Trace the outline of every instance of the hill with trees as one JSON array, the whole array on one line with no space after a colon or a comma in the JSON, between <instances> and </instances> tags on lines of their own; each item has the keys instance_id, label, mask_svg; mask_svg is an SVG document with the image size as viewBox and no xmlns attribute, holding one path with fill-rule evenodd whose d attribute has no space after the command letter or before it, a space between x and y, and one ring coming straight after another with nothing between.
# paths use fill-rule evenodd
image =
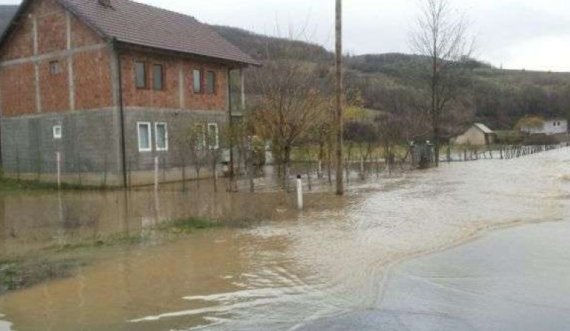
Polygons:
<instances>
[{"instance_id":1,"label":"hill with trees","mask_svg":"<svg viewBox=\"0 0 570 331\"><path fill-rule=\"evenodd\" d=\"M493 129L512 129L519 119L528 115L547 117L559 117L570 118L570 73L543 72L520 70L503 70L474 59L465 59L460 65L463 71L462 98L454 104L455 113L448 129L450 135L476 121L485 123ZM347 89L360 95L364 107L390 113L398 112L405 108L414 108L421 110L425 92L422 80L429 71L430 61L424 56L396 53L345 56ZM296 56L319 69L324 79L332 69L334 55L323 47L312 43L266 36L239 29L223 26L211 26L219 33L235 45L255 58L263 62L285 56Z\"/></svg>"},{"instance_id":2,"label":"hill with trees","mask_svg":"<svg viewBox=\"0 0 570 331\"><path fill-rule=\"evenodd\" d=\"M523 116L559 117L570 118L570 73L543 72L519 70L503 70L473 59L467 59L461 63L466 79L462 82L463 96L454 106L455 113L448 129L450 135L475 121L485 123L494 129L511 129ZM429 70L429 59L423 56L395 53L351 56L346 56L346 87L349 98L356 99L365 108L391 113L396 113L409 109L422 110L425 91L422 81ZM242 50L261 62L271 61L283 57L293 57L305 62L321 79L322 89L332 88L329 83L335 55L320 45L307 42L267 36L241 29L224 26L210 26L220 34ZM0 8L0 31L3 31L19 6L3 5ZM248 92L255 94L253 83L251 77L248 81Z\"/></svg>"}]
</instances>

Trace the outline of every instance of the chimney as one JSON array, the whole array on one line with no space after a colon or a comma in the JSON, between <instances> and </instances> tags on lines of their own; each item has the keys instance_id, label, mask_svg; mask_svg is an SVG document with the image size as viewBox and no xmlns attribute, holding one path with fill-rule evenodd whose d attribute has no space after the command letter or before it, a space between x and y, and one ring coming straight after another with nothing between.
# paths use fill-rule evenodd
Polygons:
<instances>
[{"instance_id":1,"label":"chimney","mask_svg":"<svg viewBox=\"0 0 570 331\"><path fill-rule=\"evenodd\" d=\"M97 0L100 5L104 7L110 8L112 7L111 4L111 0Z\"/></svg>"}]
</instances>

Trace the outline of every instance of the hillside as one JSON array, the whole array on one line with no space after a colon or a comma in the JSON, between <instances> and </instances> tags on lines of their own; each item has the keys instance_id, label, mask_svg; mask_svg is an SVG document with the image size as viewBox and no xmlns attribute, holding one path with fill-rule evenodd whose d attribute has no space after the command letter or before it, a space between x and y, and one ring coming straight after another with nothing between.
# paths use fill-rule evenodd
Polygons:
<instances>
[{"instance_id":1,"label":"hillside","mask_svg":"<svg viewBox=\"0 0 570 331\"><path fill-rule=\"evenodd\" d=\"M464 88L464 97L456 106L455 112L460 121L453 126L465 126L474 121L484 122L493 129L510 129L524 115L537 115L545 117L557 116L570 118L570 74L564 73L502 70L472 59L463 65L465 70L469 72L469 82ZM351 56L345 57L346 69L346 84L353 94L358 94L366 108L389 112L399 112L403 106L421 108L418 104L425 101L426 84L424 78L429 69L429 59L423 56L394 53ZM282 57L292 57L313 64L325 83L330 78L335 55L322 46L310 43L266 36L241 29L213 25L212 28L242 50L261 62L278 59ZM0 5L0 31L3 31L19 6ZM410 105L410 100L414 100L414 104Z\"/></svg>"},{"instance_id":2,"label":"hillside","mask_svg":"<svg viewBox=\"0 0 570 331\"><path fill-rule=\"evenodd\" d=\"M464 113L462 126L474 121L484 122L494 129L510 129L523 116L531 114L547 117L554 116L570 117L570 74L564 73L502 70L472 59L465 64L466 69L471 73L469 86L466 90L466 97L462 102L462 110L457 110ZM386 101L393 98L394 93L404 94L404 98L414 98L421 94L425 87L421 78L429 67L429 59L421 56L395 53L352 56L346 57L347 75L347 84L359 90L362 95L365 107L385 111L392 111ZM223 26L211 26L219 33L239 48L261 61L282 56L279 51L283 50L324 67L331 67L333 63L333 54L321 46L309 43L265 36L244 30Z\"/></svg>"}]
</instances>

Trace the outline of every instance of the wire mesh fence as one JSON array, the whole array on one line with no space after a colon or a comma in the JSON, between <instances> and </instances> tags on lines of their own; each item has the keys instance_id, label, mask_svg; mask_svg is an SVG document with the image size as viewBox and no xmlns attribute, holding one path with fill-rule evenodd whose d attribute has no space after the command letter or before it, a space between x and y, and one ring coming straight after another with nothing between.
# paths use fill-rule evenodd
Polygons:
<instances>
[{"instance_id":1,"label":"wire mesh fence","mask_svg":"<svg viewBox=\"0 0 570 331\"><path fill-rule=\"evenodd\" d=\"M259 191L293 190L297 176L301 176L307 191L328 190L335 181L334 159L321 159L309 156L297 158L288 165L288 171L285 164L268 164L253 162L245 156L236 155L232 173L229 161L223 157L205 157L198 161L187 155L179 155L175 158L165 154L152 156L127 158L124 171L121 163L109 156L94 158L87 155L76 155L70 156L57 152L52 155L41 157L22 157L18 155L9 162L4 162L3 175L9 178L68 186L99 188L109 188L122 187L125 183L129 187L152 187L164 189L199 190L203 182L208 181L214 190L261 192ZM345 159L343 173L347 184L355 183L418 168L413 161L413 152L402 158L391 157L387 158L381 153L373 153L368 155L354 155ZM456 149L440 156L441 161L455 162L488 159L497 159L508 160L564 147L568 144L531 146L513 145L497 146L480 150L474 149Z\"/></svg>"}]
</instances>

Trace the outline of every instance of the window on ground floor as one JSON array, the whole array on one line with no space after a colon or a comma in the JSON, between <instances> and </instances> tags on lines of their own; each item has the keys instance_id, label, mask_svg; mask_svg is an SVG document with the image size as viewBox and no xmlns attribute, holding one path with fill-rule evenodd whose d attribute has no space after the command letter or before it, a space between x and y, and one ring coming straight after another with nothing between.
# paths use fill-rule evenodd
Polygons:
<instances>
[{"instance_id":1,"label":"window on ground floor","mask_svg":"<svg viewBox=\"0 0 570 331\"><path fill-rule=\"evenodd\" d=\"M192 135L192 147L198 150L203 150L206 145L206 136L204 126L201 124L195 124L193 128Z\"/></svg>"},{"instance_id":2,"label":"window on ground floor","mask_svg":"<svg viewBox=\"0 0 570 331\"><path fill-rule=\"evenodd\" d=\"M139 152L148 152L152 151L151 140L151 124L148 122L138 122L137 124L138 138L138 144Z\"/></svg>"},{"instance_id":3,"label":"window on ground floor","mask_svg":"<svg viewBox=\"0 0 570 331\"><path fill-rule=\"evenodd\" d=\"M208 145L210 149L219 149L219 131L218 124L216 123L209 123L208 126L207 135L208 141Z\"/></svg>"},{"instance_id":4,"label":"window on ground floor","mask_svg":"<svg viewBox=\"0 0 570 331\"><path fill-rule=\"evenodd\" d=\"M159 151L167 151L168 149L168 135L167 124L165 123L155 123L155 138L156 150Z\"/></svg>"},{"instance_id":5,"label":"window on ground floor","mask_svg":"<svg viewBox=\"0 0 570 331\"><path fill-rule=\"evenodd\" d=\"M53 127L53 139L61 139L62 137L62 126L60 125L56 125L54 126Z\"/></svg>"}]
</instances>

